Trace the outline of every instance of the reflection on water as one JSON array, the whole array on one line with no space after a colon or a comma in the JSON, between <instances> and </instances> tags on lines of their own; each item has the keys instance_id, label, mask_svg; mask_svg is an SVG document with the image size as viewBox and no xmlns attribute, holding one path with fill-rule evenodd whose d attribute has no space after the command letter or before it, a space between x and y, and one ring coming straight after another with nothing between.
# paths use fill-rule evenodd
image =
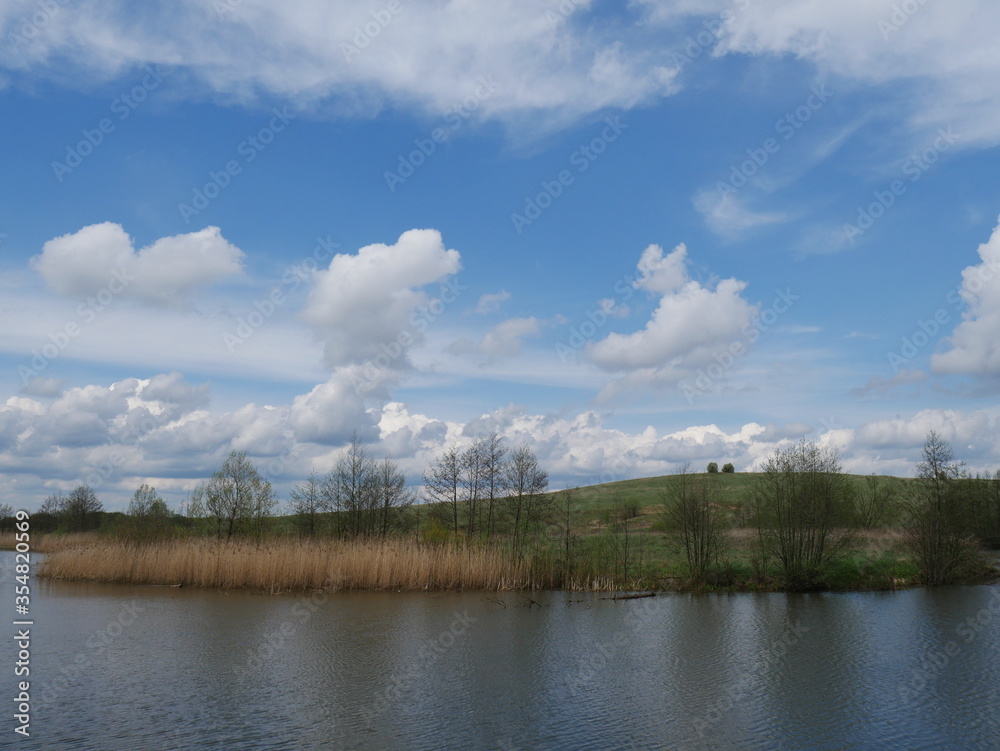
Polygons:
<instances>
[{"instance_id":1,"label":"reflection on water","mask_svg":"<svg viewBox=\"0 0 1000 751\"><path fill-rule=\"evenodd\" d=\"M33 738L16 746L25 749L585 749L1000 749L1000 587L961 587L888 593L702 596L666 595L644 600L612 601L593 594L532 593L536 606L518 593L321 593L279 597L170 588L34 582L32 676ZM13 691L12 650L6 639L3 687ZM9 720L1 746L16 740ZM11 582L5 583L4 601L13 604Z\"/></svg>"}]
</instances>

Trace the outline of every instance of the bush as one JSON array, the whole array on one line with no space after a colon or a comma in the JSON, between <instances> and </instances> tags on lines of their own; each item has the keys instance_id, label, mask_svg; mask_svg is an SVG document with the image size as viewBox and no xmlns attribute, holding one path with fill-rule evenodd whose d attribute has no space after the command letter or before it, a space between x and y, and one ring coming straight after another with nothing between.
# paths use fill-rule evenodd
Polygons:
<instances>
[{"instance_id":1,"label":"bush","mask_svg":"<svg viewBox=\"0 0 1000 751\"><path fill-rule=\"evenodd\" d=\"M734 465L731 463L725 463L722 468L722 473L735 473Z\"/></svg>"},{"instance_id":2,"label":"bush","mask_svg":"<svg viewBox=\"0 0 1000 751\"><path fill-rule=\"evenodd\" d=\"M718 464L715 462L710 462L707 467L707 473L718 473L719 471Z\"/></svg>"}]
</instances>

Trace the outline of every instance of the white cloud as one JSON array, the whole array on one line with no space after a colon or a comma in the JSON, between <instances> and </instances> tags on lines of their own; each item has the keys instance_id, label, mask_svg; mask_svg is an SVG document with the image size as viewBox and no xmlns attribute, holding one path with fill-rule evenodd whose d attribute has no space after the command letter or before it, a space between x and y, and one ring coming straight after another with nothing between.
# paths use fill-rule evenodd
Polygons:
<instances>
[{"instance_id":1,"label":"white cloud","mask_svg":"<svg viewBox=\"0 0 1000 751\"><path fill-rule=\"evenodd\" d=\"M964 413L956 410L926 409L908 418L899 417L875 421L862 425L856 432L857 441L862 448L921 448L927 435L932 430L937 432L944 440L949 441L958 458L964 458L965 450L976 444L986 444L994 456L998 446L997 422L982 412Z\"/></svg>"},{"instance_id":2,"label":"white cloud","mask_svg":"<svg viewBox=\"0 0 1000 751\"><path fill-rule=\"evenodd\" d=\"M687 370L709 360L717 349L727 348L734 341L742 341L741 331L752 319L757 309L740 296L747 283L734 279L721 280L712 288L689 279L686 269L686 249L682 244L664 259L659 246L652 246L643 253L639 266L642 275L633 286L662 294L657 307L644 329L628 334L613 333L587 347L586 356L603 369L614 371L632 371L647 370L650 380L676 380L685 372L677 369L679 357Z\"/></svg>"},{"instance_id":3,"label":"white cloud","mask_svg":"<svg viewBox=\"0 0 1000 751\"><path fill-rule=\"evenodd\" d=\"M488 314L498 311L502 303L510 299L511 295L506 291L502 291L498 293L487 293L482 295L476 305L475 312L481 314Z\"/></svg>"},{"instance_id":4,"label":"white cloud","mask_svg":"<svg viewBox=\"0 0 1000 751\"><path fill-rule=\"evenodd\" d=\"M658 46L621 44L623 32L617 25L590 23L587 0L570 4L557 0L499 0L489 3L461 1L412 6L401 2L399 13L391 13L385 0L346 2L244 0L230 4L188 0L135 4L120 0L106 0L98 13L89 5L64 5L47 21L44 32L20 45L6 45L0 55L0 64L20 74L27 66L65 82L68 71L77 70L85 83L148 63L182 67L190 78L226 98L241 101L286 97L321 110L329 101L336 112L370 114L389 102L439 115L451 111L467 97L480 97L473 117L503 117L513 121L538 112L544 120L559 124L609 107L630 107L672 92L674 73ZM16 34L26 7L0 6L0 35ZM495 80L495 91L478 96L479 79Z\"/></svg>"},{"instance_id":5,"label":"white cloud","mask_svg":"<svg viewBox=\"0 0 1000 751\"><path fill-rule=\"evenodd\" d=\"M297 441L315 443L323 445L341 445L347 441L355 429L363 440L372 440L377 434L378 417L367 411L364 400L372 387L362 367L354 365L337 370L327 382L317 385L308 394L297 396L293 399L288 416L288 421ZM366 391L356 387L359 383L364 384Z\"/></svg>"},{"instance_id":6,"label":"white cloud","mask_svg":"<svg viewBox=\"0 0 1000 751\"><path fill-rule=\"evenodd\" d=\"M697 211L702 214L707 226L718 235L727 239L737 239L746 232L755 228L789 221L790 215L780 212L760 212L747 208L745 200L733 193L720 194L717 189L706 189L696 194L694 204Z\"/></svg>"},{"instance_id":7,"label":"white cloud","mask_svg":"<svg viewBox=\"0 0 1000 751\"><path fill-rule=\"evenodd\" d=\"M801 0L792 4L781 0L756 0L730 14L715 54L793 55L812 61L823 71L871 85L895 83L912 129L928 131L951 126L962 134L964 144L978 141L993 144L1000 141L1000 50L996 44L995 30L1000 21L1000 7L990 0L954 0L948 3L901 3L847 0L831 3L824 0Z\"/></svg>"},{"instance_id":8,"label":"white cloud","mask_svg":"<svg viewBox=\"0 0 1000 751\"><path fill-rule=\"evenodd\" d=\"M508 357L519 354L522 349L522 339L527 336L536 335L540 330L541 326L539 320L533 317L508 319L498 324L485 334L479 342L474 344L467 339L462 339L455 342L449 347L449 351L455 354L477 353L484 356L491 362L501 358Z\"/></svg>"},{"instance_id":9,"label":"white cloud","mask_svg":"<svg viewBox=\"0 0 1000 751\"><path fill-rule=\"evenodd\" d=\"M375 244L362 247L356 255L338 254L331 261L328 269L316 273L314 285L302 317L314 327L324 342L326 359L330 367L373 360L381 355L388 357L391 367L398 369L408 365L407 348L422 340L427 317L414 319L415 311L430 304L431 299L421 288L457 273L460 268L459 251L446 249L438 230L414 230L403 233L394 245ZM456 299L462 288L456 286L448 295Z\"/></svg>"},{"instance_id":10,"label":"white cloud","mask_svg":"<svg viewBox=\"0 0 1000 751\"><path fill-rule=\"evenodd\" d=\"M63 381L53 378L48 378L40 376L36 376L28 381L21 390L20 392L30 396L47 397L55 397L60 395L62 391Z\"/></svg>"},{"instance_id":11,"label":"white cloud","mask_svg":"<svg viewBox=\"0 0 1000 751\"><path fill-rule=\"evenodd\" d=\"M664 257L662 247L652 244L644 250L637 265L640 275L633 285L638 288L657 293L666 294L675 292L688 281L686 264L687 256L687 247L682 243L675 248L671 253Z\"/></svg>"},{"instance_id":12,"label":"white cloud","mask_svg":"<svg viewBox=\"0 0 1000 751\"><path fill-rule=\"evenodd\" d=\"M963 320L946 340L947 350L932 355L931 367L934 372L945 374L961 374L992 378L1000 377L1000 224L987 242L979 246L978 253L982 263L968 267L962 271L961 297L968 304L968 308L963 314Z\"/></svg>"},{"instance_id":13,"label":"white cloud","mask_svg":"<svg viewBox=\"0 0 1000 751\"><path fill-rule=\"evenodd\" d=\"M100 294L109 297L103 304L118 296L160 303L181 301L196 289L242 271L243 253L224 239L218 227L209 227L197 232L163 238L136 252L133 241L119 224L106 222L87 226L76 232L58 237L45 243L41 254L32 258L32 265L42 276L50 289L60 295L81 298Z\"/></svg>"}]
</instances>

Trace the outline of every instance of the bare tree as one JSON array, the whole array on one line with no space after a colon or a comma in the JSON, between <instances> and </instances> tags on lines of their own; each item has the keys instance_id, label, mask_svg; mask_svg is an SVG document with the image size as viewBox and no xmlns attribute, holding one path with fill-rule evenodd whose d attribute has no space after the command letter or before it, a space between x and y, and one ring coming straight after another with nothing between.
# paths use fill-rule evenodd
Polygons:
<instances>
[{"instance_id":1,"label":"bare tree","mask_svg":"<svg viewBox=\"0 0 1000 751\"><path fill-rule=\"evenodd\" d=\"M973 570L979 561L978 542L970 531L971 521L967 516L966 498L962 492L963 465L954 459L950 445L934 431L929 431L924 444L922 461L916 465L918 481L910 486L908 509L911 518L907 526L906 542L920 569L925 584L932 585L952 583Z\"/></svg>"},{"instance_id":2,"label":"bare tree","mask_svg":"<svg viewBox=\"0 0 1000 751\"><path fill-rule=\"evenodd\" d=\"M476 439L461 455L461 471L459 475L461 488L460 492L465 504L466 516L466 531L470 537L476 533L481 513L480 505L484 489L486 476L486 462L485 449L482 439Z\"/></svg>"},{"instance_id":3,"label":"bare tree","mask_svg":"<svg viewBox=\"0 0 1000 751\"><path fill-rule=\"evenodd\" d=\"M324 479L323 494L327 507L336 514L336 523L340 534L350 536L373 535L377 531L376 518L377 499L375 484L375 462L355 431L348 445L341 454L334 469Z\"/></svg>"},{"instance_id":4,"label":"bare tree","mask_svg":"<svg viewBox=\"0 0 1000 751\"><path fill-rule=\"evenodd\" d=\"M169 509L166 503L159 495L155 488L143 483L135 492L130 502L127 513L134 517L169 517Z\"/></svg>"},{"instance_id":5,"label":"bare tree","mask_svg":"<svg viewBox=\"0 0 1000 751\"><path fill-rule=\"evenodd\" d=\"M289 509L295 516L295 522L300 534L311 537L315 536L319 532L320 526L321 514L324 508L322 489L322 479L313 470L305 481L297 485L292 489L289 504Z\"/></svg>"},{"instance_id":6,"label":"bare tree","mask_svg":"<svg viewBox=\"0 0 1000 751\"><path fill-rule=\"evenodd\" d=\"M857 504L858 524L865 529L872 529L883 525L895 509L899 496L898 485L892 480L883 480L873 473L867 477L864 488L858 493Z\"/></svg>"},{"instance_id":7,"label":"bare tree","mask_svg":"<svg viewBox=\"0 0 1000 751\"><path fill-rule=\"evenodd\" d=\"M393 530L402 526L404 513L413 503L413 493L407 488L405 475L400 471L396 462L387 456L375 465L375 484L379 515L378 526L378 534L384 538Z\"/></svg>"},{"instance_id":8,"label":"bare tree","mask_svg":"<svg viewBox=\"0 0 1000 751\"><path fill-rule=\"evenodd\" d=\"M665 527L678 537L684 548L689 571L694 579L703 580L708 570L718 559L724 544L726 534L718 482L704 477L694 477L689 474L689 464L685 464L660 493Z\"/></svg>"},{"instance_id":9,"label":"bare tree","mask_svg":"<svg viewBox=\"0 0 1000 751\"><path fill-rule=\"evenodd\" d=\"M232 451L221 467L204 486L204 507L214 522L217 536L229 540L234 536L250 534L261 537L267 521L273 513L277 505L276 497L269 481L264 480L245 452Z\"/></svg>"},{"instance_id":10,"label":"bare tree","mask_svg":"<svg viewBox=\"0 0 1000 751\"><path fill-rule=\"evenodd\" d=\"M433 466L424 473L423 480L428 501L444 505L449 510L454 533L459 531L459 508L461 496L463 464L461 454L457 446L452 446L443 453L436 461Z\"/></svg>"},{"instance_id":11,"label":"bare tree","mask_svg":"<svg viewBox=\"0 0 1000 751\"><path fill-rule=\"evenodd\" d=\"M0 503L0 531L14 531L16 521L15 516L15 510L12 505L5 503Z\"/></svg>"},{"instance_id":12,"label":"bare tree","mask_svg":"<svg viewBox=\"0 0 1000 751\"><path fill-rule=\"evenodd\" d=\"M139 539L146 539L166 536L170 529L170 512L166 503L159 495L154 488L144 483L135 492L130 502L127 513L130 518L123 524L124 533Z\"/></svg>"},{"instance_id":13,"label":"bare tree","mask_svg":"<svg viewBox=\"0 0 1000 751\"><path fill-rule=\"evenodd\" d=\"M749 490L760 546L765 556L775 555L782 565L786 588L805 589L815 586L823 568L846 549L849 539L844 530L853 509L853 487L849 478L844 475L837 452L803 440L797 445L778 451L768 459Z\"/></svg>"},{"instance_id":14,"label":"bare tree","mask_svg":"<svg viewBox=\"0 0 1000 751\"><path fill-rule=\"evenodd\" d=\"M544 494L548 484L548 475L540 467L534 452L525 444L512 452L506 466L506 477L508 492L506 503L508 516L512 524L514 550L521 552L526 534L543 520L550 508L550 501Z\"/></svg>"},{"instance_id":15,"label":"bare tree","mask_svg":"<svg viewBox=\"0 0 1000 751\"><path fill-rule=\"evenodd\" d=\"M85 484L77 487L66 497L62 507L61 515L65 520L68 531L84 531L98 527L100 520L100 514L103 510L103 506L90 486Z\"/></svg>"},{"instance_id":16,"label":"bare tree","mask_svg":"<svg viewBox=\"0 0 1000 751\"><path fill-rule=\"evenodd\" d=\"M614 574L622 582L627 582L637 552L641 553L641 547L635 538L634 531L634 520L638 513L638 506L636 502L621 495L617 494L612 497L612 507L610 513L610 525L608 529L607 540L608 549Z\"/></svg>"},{"instance_id":17,"label":"bare tree","mask_svg":"<svg viewBox=\"0 0 1000 751\"><path fill-rule=\"evenodd\" d=\"M495 530L497 501L505 495L508 487L505 466L509 452L501 435L494 431L480 439L483 478L482 483L487 508L486 531L487 537L493 537Z\"/></svg>"},{"instance_id":18,"label":"bare tree","mask_svg":"<svg viewBox=\"0 0 1000 751\"><path fill-rule=\"evenodd\" d=\"M46 497L40 506L39 513L59 516L64 509L66 498L61 492L57 492Z\"/></svg>"}]
</instances>

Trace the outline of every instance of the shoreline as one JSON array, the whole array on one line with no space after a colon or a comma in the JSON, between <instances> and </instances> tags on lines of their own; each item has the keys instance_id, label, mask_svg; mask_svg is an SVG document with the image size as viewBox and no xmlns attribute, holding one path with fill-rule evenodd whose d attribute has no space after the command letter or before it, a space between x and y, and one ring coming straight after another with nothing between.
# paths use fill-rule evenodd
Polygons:
<instances>
[{"instance_id":1,"label":"shoreline","mask_svg":"<svg viewBox=\"0 0 1000 751\"><path fill-rule=\"evenodd\" d=\"M342 541L277 538L255 542L186 538L139 543L69 535L40 538L33 552L46 555L35 573L39 579L221 590L244 590L272 595L308 591L482 591L548 591L612 593L703 594L899 591L924 586L906 560L891 552L854 552L809 586L789 588L772 569L754 574L746 560L729 560L700 581L665 570L660 575L616 576L583 558L566 569L564 562L536 555L515 555L503 547L474 544L431 544L399 539ZM994 558L975 575L952 582L957 585L988 585L1000 581L1000 571Z\"/></svg>"}]
</instances>

